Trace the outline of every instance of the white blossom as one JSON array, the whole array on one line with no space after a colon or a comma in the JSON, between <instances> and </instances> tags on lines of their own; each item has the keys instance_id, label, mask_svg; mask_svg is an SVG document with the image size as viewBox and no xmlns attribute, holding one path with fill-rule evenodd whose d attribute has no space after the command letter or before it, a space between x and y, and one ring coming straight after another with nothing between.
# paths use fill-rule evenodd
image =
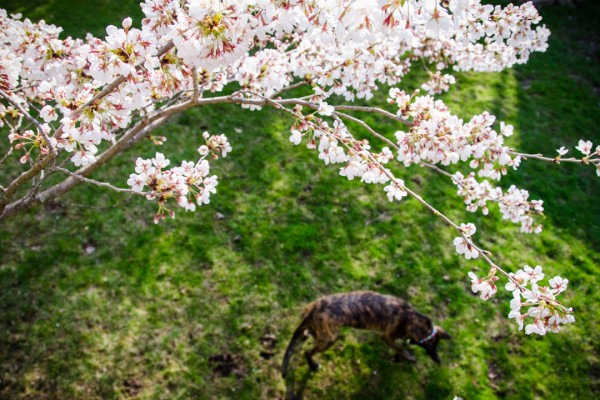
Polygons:
<instances>
[{"instance_id":1,"label":"white blossom","mask_svg":"<svg viewBox=\"0 0 600 400\"><path fill-rule=\"evenodd\" d=\"M297 145L301 142L302 138L302 134L297 130L292 130L291 133L289 140L295 145Z\"/></svg>"},{"instance_id":2,"label":"white blossom","mask_svg":"<svg viewBox=\"0 0 600 400\"><path fill-rule=\"evenodd\" d=\"M588 156L590 153L592 149L593 145L591 141L589 141L579 140L578 144L575 148L581 152L584 156Z\"/></svg>"},{"instance_id":3,"label":"white blossom","mask_svg":"<svg viewBox=\"0 0 600 400\"><path fill-rule=\"evenodd\" d=\"M402 187L405 183L401 180L398 180L398 183L394 182L391 183L387 186L384 189L390 202L394 201L395 200L400 200L407 195L406 191L403 190Z\"/></svg>"}]
</instances>

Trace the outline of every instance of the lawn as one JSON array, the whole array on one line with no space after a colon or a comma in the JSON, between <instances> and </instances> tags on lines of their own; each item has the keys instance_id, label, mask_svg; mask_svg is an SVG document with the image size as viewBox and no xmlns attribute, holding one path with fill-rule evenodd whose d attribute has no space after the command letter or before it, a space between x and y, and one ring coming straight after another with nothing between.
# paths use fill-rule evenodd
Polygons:
<instances>
[{"instance_id":1,"label":"lawn","mask_svg":"<svg viewBox=\"0 0 600 400\"><path fill-rule=\"evenodd\" d=\"M156 205L145 200L82 185L52 204L0 223L0 399L279 399L293 392L307 399L464 399L590 399L600 395L599 375L600 181L591 168L527 161L501 185L517 184L545 202L545 232L534 236L520 233L518 226L504 223L495 209L488 218L466 212L451 183L444 177L420 168L395 166L394 171L430 202L456 220L476 223L480 240L508 270L541 263L549 276L560 275L570 280L565 301L576 310L576 323L545 337L527 336L507 319L509 294L501 288L495 300L484 302L470 292L467 271L487 272L484 261L468 261L454 253L454 232L412 199L390 204L381 189L346 180L303 146L293 147L288 140L290 119L270 109L252 113L231 104L195 109L176 117L159 131L169 139L160 149L148 142L124 154L92 176L124 187L136 157L162 151L176 161L192 158L204 130L227 134L234 149L230 156L212 164L221 181L210 204L157 225L152 222ZM572 148L581 137L600 144L600 2L589 0L573 6L546 6L540 11L552 34L548 52L533 55L529 64L497 74L459 74L456 85L443 99L463 118L487 110L516 127L511 144L525 152L552 154L563 144ZM368 289L401 296L445 328L454 338L440 345L441 367L416 348L417 364L394 363L386 346L373 333L347 330L332 349L318 356L323 369L311 375L301 357L294 358L291 377L285 382L278 373L283 353L306 303L325 293ZM67 35L103 34L105 25L116 24L128 14L140 23L139 0L58 1L54 0L0 0L0 7L63 26ZM397 129L386 120L368 117L377 129L390 135ZM385 106L385 89L369 103ZM417 86L419 71L408 77L406 87ZM4 134L0 153L9 146Z\"/></svg>"}]
</instances>

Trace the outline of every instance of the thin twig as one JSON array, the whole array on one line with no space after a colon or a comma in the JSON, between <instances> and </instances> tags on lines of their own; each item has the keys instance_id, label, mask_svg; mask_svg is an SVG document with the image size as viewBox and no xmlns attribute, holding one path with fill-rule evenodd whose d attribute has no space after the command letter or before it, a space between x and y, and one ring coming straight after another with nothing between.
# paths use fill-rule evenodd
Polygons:
<instances>
[{"instance_id":1,"label":"thin twig","mask_svg":"<svg viewBox=\"0 0 600 400\"><path fill-rule=\"evenodd\" d=\"M54 166L53 169L62 172L71 176L83 182L110 189L116 192L133 194L140 195L144 196L153 194L150 192L143 192L137 191L130 189L119 188L105 182L102 182L87 178L83 176L73 172L69 170L58 166Z\"/></svg>"},{"instance_id":2,"label":"thin twig","mask_svg":"<svg viewBox=\"0 0 600 400\"><path fill-rule=\"evenodd\" d=\"M9 157L13 150L13 148L14 147L10 146L7 151L5 155L0 160L0 165L4 163L5 160Z\"/></svg>"},{"instance_id":3,"label":"thin twig","mask_svg":"<svg viewBox=\"0 0 600 400\"><path fill-rule=\"evenodd\" d=\"M199 88L198 83L197 68L194 66L192 69L193 92L193 102L196 103L199 97Z\"/></svg>"},{"instance_id":4,"label":"thin twig","mask_svg":"<svg viewBox=\"0 0 600 400\"><path fill-rule=\"evenodd\" d=\"M399 150L399 147L389 139L375 131L375 130L364 121L344 113L338 112L336 110L333 114L338 116L352 121L360 125L367 130L373 135L385 142L397 150Z\"/></svg>"},{"instance_id":5,"label":"thin twig","mask_svg":"<svg viewBox=\"0 0 600 400\"><path fill-rule=\"evenodd\" d=\"M420 161L420 165L424 166L444 175L452 179L453 177L453 175L446 171L440 168L433 164L428 163L423 161Z\"/></svg>"},{"instance_id":6,"label":"thin twig","mask_svg":"<svg viewBox=\"0 0 600 400\"><path fill-rule=\"evenodd\" d=\"M338 110L356 111L371 112L376 113L387 117L394 120L402 123L407 126L413 126L413 123L403 118L389 112L383 109L375 107L363 106L340 105L338 106L333 106Z\"/></svg>"},{"instance_id":7,"label":"thin twig","mask_svg":"<svg viewBox=\"0 0 600 400\"><path fill-rule=\"evenodd\" d=\"M275 98L282 93L291 90L301 87L310 83L310 82L311 81L303 80L287 86L275 92L271 97Z\"/></svg>"},{"instance_id":8,"label":"thin twig","mask_svg":"<svg viewBox=\"0 0 600 400\"><path fill-rule=\"evenodd\" d=\"M540 154L530 154L522 153L512 150L508 154L519 156L525 159L529 158L534 159L551 162L559 164L559 163L564 162L583 164L600 164L600 158L589 159L589 158L597 154L593 153L588 156L581 159L573 158L561 158L560 156L553 158L547 157Z\"/></svg>"}]
</instances>

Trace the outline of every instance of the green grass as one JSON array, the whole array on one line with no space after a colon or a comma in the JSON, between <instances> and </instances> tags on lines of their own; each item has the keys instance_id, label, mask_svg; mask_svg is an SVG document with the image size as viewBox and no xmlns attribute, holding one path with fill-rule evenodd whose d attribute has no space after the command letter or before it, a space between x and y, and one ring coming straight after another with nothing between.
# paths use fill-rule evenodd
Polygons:
<instances>
[{"instance_id":1,"label":"green grass","mask_svg":"<svg viewBox=\"0 0 600 400\"><path fill-rule=\"evenodd\" d=\"M148 143L123 155L93 177L124 185L137 155L163 151L175 160L192 158L203 130L227 133L235 151L225 159L212 164L221 181L213 201L193 214L178 212L176 220L153 225L154 204L88 186L78 187L53 205L18 216L0 226L0 399L283 399L287 386L308 399L448 399L458 394L466 399L586 399L598 396L600 221L600 183L592 169L528 161L502 185L516 184L530 190L532 197L545 199L545 231L539 236L524 235L493 212L489 219L465 212L447 179L414 167L395 170L417 191L456 220L476 222L480 239L502 265L514 270L526 263L543 265L547 274L570 278L566 301L575 308L577 322L556 335L529 338L506 319L508 294L501 290L494 301L484 302L470 293L467 271L486 271L485 263L458 258L451 243L454 233L413 199L390 205L380 188L347 181L304 148L289 145L289 119L271 110L250 112L228 105L194 110L175 118L160 130L169 139L162 149ZM588 1L575 7L558 6L541 9L545 22L553 32L548 53L533 55L529 64L498 74L459 74L457 86L443 99L463 118L487 109L517 127L513 144L524 150L551 154L562 145L574 145L581 136L600 143L598 2ZM324 369L311 376L299 356L294 361L292 379L283 382L278 372L283 352L306 303L324 293L367 288L401 296L446 328L455 339L441 344L442 367L435 365L417 348L418 364L393 364L386 346L372 333L347 330L331 350L318 356ZM1 6L64 26L67 34L103 33L103 27L128 15L139 16L136 1L53 2L49 1L0 2ZM232 373L227 377L209 357L225 353L233 355ZM385 120L369 117L379 130L391 134L396 128ZM384 104L384 93L371 103ZM272 347L268 334L277 338Z\"/></svg>"}]
</instances>

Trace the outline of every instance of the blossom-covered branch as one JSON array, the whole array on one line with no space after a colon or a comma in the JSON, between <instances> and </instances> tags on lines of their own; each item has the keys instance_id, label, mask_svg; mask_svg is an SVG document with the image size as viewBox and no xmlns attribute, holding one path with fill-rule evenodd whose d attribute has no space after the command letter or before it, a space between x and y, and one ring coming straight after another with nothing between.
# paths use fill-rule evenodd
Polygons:
<instances>
[{"instance_id":1,"label":"blossom-covered branch","mask_svg":"<svg viewBox=\"0 0 600 400\"><path fill-rule=\"evenodd\" d=\"M523 232L541 232L542 200L530 200L526 190L512 186L503 190L498 182L525 159L590 164L600 176L600 148L583 138L575 148L584 155L580 158L562 158L567 150L561 147L556 158L522 153L506 144L514 129L485 111L464 122L433 96L449 90L456 80L453 71L499 71L527 61L532 53L546 50L549 33L532 3L504 7L481 4L480 0L334 0L323 2L296 0L277 2L266 0L145 0L141 5L144 17L139 28L127 17L117 26L107 26L105 38L60 38L61 28L0 11L0 123L8 132L8 148L0 163L23 163L20 173L0 183L0 221L35 205L50 201L83 182L126 193L143 194L158 205L155 221L174 215L177 206L188 212L208 203L218 184L217 175L210 175L209 157L224 157L233 149L226 135L204 132L198 147L198 159L172 166L167 153L138 156L127 183L131 189L92 179L88 176L147 136L159 145L169 138L151 134L172 116L191 108L231 102L251 111L272 106L293 118L290 141L297 145L305 139L308 149L317 149L325 164L340 164L340 175L366 183L385 184L384 190L390 202L410 195L460 233L454 243L457 252L468 258L482 257L491 267L488 276L474 284L473 289L492 295L497 271L506 276L524 298L536 328L526 328L527 333L557 330L558 323L571 322L570 311L554 299L566 283L554 277L547 290L521 273L504 272L472 239L475 225L455 223L394 176L389 166L421 165L447 175L457 187L468 211L488 213L488 202L496 203L503 218L519 223ZM402 80L413 67L426 68L429 77L411 94L401 89ZM358 99L370 100L381 85L390 85L389 108L349 104ZM379 132L358 116L362 112L389 118L396 127L395 132ZM355 139L343 122L352 121L386 146L374 151L369 141ZM67 175L59 182L44 179L55 170ZM304 86L311 92L297 98L292 90Z\"/></svg>"}]
</instances>

